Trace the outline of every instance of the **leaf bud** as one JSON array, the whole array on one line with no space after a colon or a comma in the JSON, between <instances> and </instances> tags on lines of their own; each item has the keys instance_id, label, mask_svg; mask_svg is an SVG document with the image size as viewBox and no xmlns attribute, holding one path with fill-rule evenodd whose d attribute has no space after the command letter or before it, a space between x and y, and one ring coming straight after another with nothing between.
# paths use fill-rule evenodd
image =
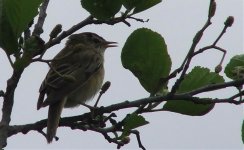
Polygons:
<instances>
[{"instance_id":1,"label":"leaf bud","mask_svg":"<svg viewBox=\"0 0 244 150\"><path fill-rule=\"evenodd\" d=\"M215 73L220 73L222 70L222 66L220 64L216 66L215 69Z\"/></svg>"},{"instance_id":2,"label":"leaf bud","mask_svg":"<svg viewBox=\"0 0 244 150\"><path fill-rule=\"evenodd\" d=\"M50 37L50 39L56 38L58 34L62 31L62 25L61 24L57 24L53 29L49 35Z\"/></svg>"},{"instance_id":3,"label":"leaf bud","mask_svg":"<svg viewBox=\"0 0 244 150\"><path fill-rule=\"evenodd\" d=\"M127 137L125 137L120 141L124 144L128 144L130 141L130 137L126 136Z\"/></svg>"},{"instance_id":4,"label":"leaf bud","mask_svg":"<svg viewBox=\"0 0 244 150\"><path fill-rule=\"evenodd\" d=\"M233 16L229 16L226 20L224 24L226 25L224 26L231 27L234 21L234 17Z\"/></svg>"},{"instance_id":5,"label":"leaf bud","mask_svg":"<svg viewBox=\"0 0 244 150\"><path fill-rule=\"evenodd\" d=\"M101 92L104 93L108 90L111 85L111 82L110 81L106 81L103 85L101 89Z\"/></svg>"},{"instance_id":6,"label":"leaf bud","mask_svg":"<svg viewBox=\"0 0 244 150\"><path fill-rule=\"evenodd\" d=\"M210 18L214 16L216 11L216 4L215 0L211 0L209 8L209 12L208 17Z\"/></svg>"}]
</instances>

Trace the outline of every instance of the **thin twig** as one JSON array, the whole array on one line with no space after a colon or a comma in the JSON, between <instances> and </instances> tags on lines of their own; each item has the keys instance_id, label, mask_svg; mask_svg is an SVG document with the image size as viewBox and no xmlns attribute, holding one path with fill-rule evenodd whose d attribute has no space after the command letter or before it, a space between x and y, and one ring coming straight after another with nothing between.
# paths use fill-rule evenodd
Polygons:
<instances>
[{"instance_id":1,"label":"thin twig","mask_svg":"<svg viewBox=\"0 0 244 150\"><path fill-rule=\"evenodd\" d=\"M12 68L14 68L14 64L10 56L11 55L6 54L9 62Z\"/></svg>"},{"instance_id":2,"label":"thin twig","mask_svg":"<svg viewBox=\"0 0 244 150\"><path fill-rule=\"evenodd\" d=\"M223 55L219 64L221 65L222 64L227 51L224 49L220 47L216 46L213 44L202 48L195 52L194 52L193 56L197 55L204 52L205 51L211 49L215 49L220 51L223 52Z\"/></svg>"},{"instance_id":3,"label":"thin twig","mask_svg":"<svg viewBox=\"0 0 244 150\"><path fill-rule=\"evenodd\" d=\"M225 25L221 32L214 42L213 43L212 45L204 47L195 52L194 52L193 56L194 56L207 50L211 49L215 49L223 52L223 55L219 64L221 66L223 62L227 51L224 49L217 46L216 45L218 41L219 41L226 31L229 26Z\"/></svg>"},{"instance_id":4,"label":"thin twig","mask_svg":"<svg viewBox=\"0 0 244 150\"><path fill-rule=\"evenodd\" d=\"M5 92L2 90L0 90L0 97L4 97L5 96Z\"/></svg>"},{"instance_id":5,"label":"thin twig","mask_svg":"<svg viewBox=\"0 0 244 150\"><path fill-rule=\"evenodd\" d=\"M149 19L145 20L143 20L143 19L130 16L127 18L135 20L139 22L146 23L144 22L149 22Z\"/></svg>"},{"instance_id":6,"label":"thin twig","mask_svg":"<svg viewBox=\"0 0 244 150\"><path fill-rule=\"evenodd\" d=\"M37 132L44 136L46 138L47 137L45 132L42 130L37 130Z\"/></svg>"},{"instance_id":7,"label":"thin twig","mask_svg":"<svg viewBox=\"0 0 244 150\"><path fill-rule=\"evenodd\" d=\"M226 31L228 27L228 26L225 25L223 29L218 37L214 42L213 45L215 46L217 43L222 37Z\"/></svg>"},{"instance_id":8,"label":"thin twig","mask_svg":"<svg viewBox=\"0 0 244 150\"><path fill-rule=\"evenodd\" d=\"M101 97L109 88L111 86L111 82L110 81L106 81L103 85L100 92L98 97L94 106L96 108Z\"/></svg>"},{"instance_id":9,"label":"thin twig","mask_svg":"<svg viewBox=\"0 0 244 150\"><path fill-rule=\"evenodd\" d=\"M32 62L39 62L50 63L54 60L52 59L47 59L49 60L44 59L37 57L39 58L33 59L32 58Z\"/></svg>"},{"instance_id":10,"label":"thin twig","mask_svg":"<svg viewBox=\"0 0 244 150\"><path fill-rule=\"evenodd\" d=\"M140 132L136 130L131 130L131 133L135 134L138 142L139 147L143 150L147 150L146 149L143 145L141 141L140 134Z\"/></svg>"},{"instance_id":11,"label":"thin twig","mask_svg":"<svg viewBox=\"0 0 244 150\"><path fill-rule=\"evenodd\" d=\"M240 97L239 101L243 100L242 99L243 94L244 96L244 91L239 91L239 93L234 95L227 99L232 100L233 100L238 97Z\"/></svg>"}]
</instances>

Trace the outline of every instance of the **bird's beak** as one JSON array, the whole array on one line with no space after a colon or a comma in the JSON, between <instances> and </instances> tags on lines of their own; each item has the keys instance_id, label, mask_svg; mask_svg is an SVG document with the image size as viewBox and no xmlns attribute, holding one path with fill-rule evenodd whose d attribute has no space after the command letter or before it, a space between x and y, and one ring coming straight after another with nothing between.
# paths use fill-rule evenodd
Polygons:
<instances>
[{"instance_id":1,"label":"bird's beak","mask_svg":"<svg viewBox=\"0 0 244 150\"><path fill-rule=\"evenodd\" d=\"M111 47L117 47L117 42L106 41L105 44L106 48Z\"/></svg>"}]
</instances>

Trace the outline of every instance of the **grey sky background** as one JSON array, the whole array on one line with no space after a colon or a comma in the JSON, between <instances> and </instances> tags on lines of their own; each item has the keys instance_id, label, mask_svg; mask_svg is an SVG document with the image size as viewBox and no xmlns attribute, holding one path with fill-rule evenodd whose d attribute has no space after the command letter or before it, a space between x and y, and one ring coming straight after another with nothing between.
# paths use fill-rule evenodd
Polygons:
<instances>
[{"instance_id":1,"label":"grey sky background","mask_svg":"<svg viewBox=\"0 0 244 150\"><path fill-rule=\"evenodd\" d=\"M105 56L105 65L106 73L105 81L110 80L112 83L110 90L102 97L100 104L105 106L127 100L134 100L149 96L149 95L140 85L138 81L129 71L124 69L121 64L120 57L121 50L128 36L137 28L146 27L161 34L165 39L173 63L172 70L176 69L182 62L192 42L192 39L195 34L204 24L207 18L209 0L163 0L163 3L135 16L144 19L150 19L149 23L142 23L131 20L131 28L122 23L113 26L103 25L93 25L85 27L77 32L95 32L110 41L118 41L119 47L108 49ZM237 106L229 104L217 104L213 111L206 115L201 117L191 117L169 112L165 112L153 113L144 115L151 124L139 128L144 146L149 149L242 149L243 147L241 140L241 123L243 119L243 106ZM61 139L48 145L44 137L37 132L31 132L26 135L19 134L8 139L8 149L116 149L116 145L108 143L102 135L90 131L84 132L67 128L59 128L56 135ZM217 9L215 17L212 20L212 25L205 34L198 48L211 44L216 38L222 29L224 22L228 16L235 16L235 22L220 41L218 45L228 50L223 67L232 56L243 53L243 0L217 0ZM48 70L48 65L40 63L35 63L25 70L16 92L14 108L12 118L12 124L23 124L36 122L47 117L47 108L37 111L36 105L38 94L38 89ZM76 0L69 1L65 0L51 0L48 9L48 14L44 28L45 32L42 36L44 40L48 41L48 36L53 27L57 24L62 24L65 31L88 16L87 12L81 8L80 1ZM201 65L207 67L213 70L220 60L223 53L213 50L211 50L206 53L199 56L193 60L194 65ZM0 74L0 89L5 89L7 80L11 74L11 70L4 53L0 50L0 62L2 71ZM77 108L64 110L62 116L68 116L77 115L89 111L85 108L81 106ZM236 89L227 89L217 93L206 93L202 96L210 96L222 98L232 94ZM66 39L61 44L51 48L45 56L45 58L51 58L62 49ZM131 135L131 142L121 149L139 149L135 137ZM130 109L118 112L118 118L123 118ZM93 100L87 104L94 104ZM174 83L175 80L170 83L170 86Z\"/></svg>"}]
</instances>

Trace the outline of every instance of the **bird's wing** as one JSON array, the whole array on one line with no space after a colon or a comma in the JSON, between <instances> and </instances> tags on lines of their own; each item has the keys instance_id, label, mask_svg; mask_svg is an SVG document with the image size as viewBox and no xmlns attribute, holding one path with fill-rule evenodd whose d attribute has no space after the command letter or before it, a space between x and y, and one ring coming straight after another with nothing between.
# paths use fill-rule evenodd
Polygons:
<instances>
[{"instance_id":1,"label":"bird's wing","mask_svg":"<svg viewBox=\"0 0 244 150\"><path fill-rule=\"evenodd\" d=\"M42 83L39 90L40 93L37 104L37 109L39 109L42 107L45 95L46 94L48 95L50 92L57 91L63 88L64 89L68 85L73 84L70 82L75 82L76 79L72 76L72 74L73 72L79 70L77 69L81 69L79 65L80 64L63 64L56 67L51 67L46 77Z\"/></svg>"},{"instance_id":2,"label":"bird's wing","mask_svg":"<svg viewBox=\"0 0 244 150\"><path fill-rule=\"evenodd\" d=\"M72 74L78 70L82 68L81 67L79 63L75 64L62 64L57 67L52 67L49 72L44 82L45 82L45 85L51 88L56 89L62 88L68 82L72 82L76 80L74 76Z\"/></svg>"},{"instance_id":3,"label":"bird's wing","mask_svg":"<svg viewBox=\"0 0 244 150\"><path fill-rule=\"evenodd\" d=\"M43 107L58 100L63 96L59 94L53 94L56 93L63 93L68 92L68 93L72 91L76 88L81 86L86 83L86 82L92 75L94 73L102 66L103 62L102 57L97 53L92 53L87 50L85 50L81 53L86 53L82 58L81 60L77 62L78 61L73 62L61 63L50 68L49 72L48 73L39 90L40 94L38 101L37 107L38 109L43 106ZM56 95L55 101L54 98L48 98L47 96L47 100L43 103L45 95L45 94L49 95L50 93L54 93L51 95ZM74 56L74 59L77 59L78 56ZM79 53L75 54L75 53L72 55L79 55ZM56 63L60 62L58 61L58 59Z\"/></svg>"}]
</instances>

